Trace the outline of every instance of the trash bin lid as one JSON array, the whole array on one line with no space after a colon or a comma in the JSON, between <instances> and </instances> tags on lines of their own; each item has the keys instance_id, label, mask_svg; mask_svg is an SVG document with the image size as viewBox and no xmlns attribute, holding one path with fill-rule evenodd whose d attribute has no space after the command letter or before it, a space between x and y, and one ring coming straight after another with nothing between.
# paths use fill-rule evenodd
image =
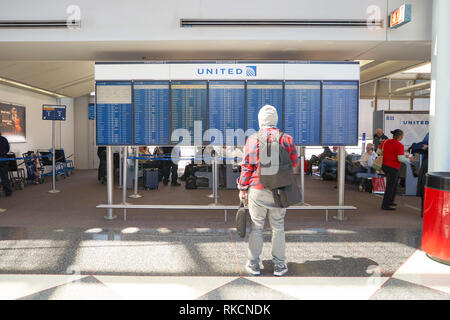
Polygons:
<instances>
[{"instance_id":1,"label":"trash bin lid","mask_svg":"<svg viewBox=\"0 0 450 320\"><path fill-rule=\"evenodd\" d=\"M426 187L446 191L450 191L450 172L430 172L426 174Z\"/></svg>"}]
</instances>

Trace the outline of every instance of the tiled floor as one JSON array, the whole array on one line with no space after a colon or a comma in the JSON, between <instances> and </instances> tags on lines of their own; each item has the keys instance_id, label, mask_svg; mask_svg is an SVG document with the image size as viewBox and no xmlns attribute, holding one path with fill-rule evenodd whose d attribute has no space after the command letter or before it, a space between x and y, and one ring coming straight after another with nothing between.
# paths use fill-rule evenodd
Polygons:
<instances>
[{"instance_id":1,"label":"tiled floor","mask_svg":"<svg viewBox=\"0 0 450 320\"><path fill-rule=\"evenodd\" d=\"M207 230L172 231L167 229L144 229L130 228L122 230L84 229L0 228L0 299L249 299L261 300L274 299L450 299L450 267L438 263L430 259L421 251L416 249L420 244L420 232L416 230L372 229L306 229L286 232L289 271L286 277L272 277L273 268L270 261L270 233L265 234L265 245L262 257L262 277L251 277L244 270L247 246L246 239L239 239L234 230Z\"/></svg>"}]
</instances>

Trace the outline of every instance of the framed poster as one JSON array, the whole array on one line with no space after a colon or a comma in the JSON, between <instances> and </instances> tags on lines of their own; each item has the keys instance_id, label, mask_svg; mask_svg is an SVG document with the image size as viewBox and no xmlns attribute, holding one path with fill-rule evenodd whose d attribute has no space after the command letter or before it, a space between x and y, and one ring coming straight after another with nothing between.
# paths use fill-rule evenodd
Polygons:
<instances>
[{"instance_id":1,"label":"framed poster","mask_svg":"<svg viewBox=\"0 0 450 320\"><path fill-rule=\"evenodd\" d=\"M26 108L23 106L15 105L10 103L6 103L0 102L0 131L4 137L6 137L10 143L17 142L26 142Z\"/></svg>"}]
</instances>

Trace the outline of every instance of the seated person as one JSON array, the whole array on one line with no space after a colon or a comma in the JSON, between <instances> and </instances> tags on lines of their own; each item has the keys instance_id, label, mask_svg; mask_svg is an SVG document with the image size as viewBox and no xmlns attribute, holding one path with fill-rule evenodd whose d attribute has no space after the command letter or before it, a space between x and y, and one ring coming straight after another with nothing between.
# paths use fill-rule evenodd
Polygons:
<instances>
[{"instance_id":1,"label":"seated person","mask_svg":"<svg viewBox=\"0 0 450 320\"><path fill-rule=\"evenodd\" d=\"M322 180L326 171L334 168L338 169L338 163L337 154L336 152L332 152L332 155L322 160L319 166L320 172L320 176ZM337 147L333 147L333 151L337 151ZM347 153L345 150L345 158L347 157Z\"/></svg>"},{"instance_id":2,"label":"seated person","mask_svg":"<svg viewBox=\"0 0 450 320\"><path fill-rule=\"evenodd\" d=\"M322 160L328 157L330 157L332 156L332 152L328 146L324 147L323 146L323 151L319 156L313 155L312 156L309 163L307 170L307 174L312 174L312 167L313 165L317 165L319 166Z\"/></svg>"},{"instance_id":3,"label":"seated person","mask_svg":"<svg viewBox=\"0 0 450 320\"><path fill-rule=\"evenodd\" d=\"M372 168L373 163L377 156L376 152L374 150L374 146L371 142L366 145L366 151L364 152L359 160L353 162L353 173L361 172L372 173L373 169Z\"/></svg>"},{"instance_id":4,"label":"seated person","mask_svg":"<svg viewBox=\"0 0 450 320\"><path fill-rule=\"evenodd\" d=\"M142 165L143 168L155 168L159 169L160 172L161 170L161 162L162 161L153 159L150 157L149 158L148 160L141 159L143 160L139 160L139 165ZM139 147L139 154L143 156L151 156L152 155L148 148L149 147ZM156 149L155 150L154 155L156 155Z\"/></svg>"}]
</instances>

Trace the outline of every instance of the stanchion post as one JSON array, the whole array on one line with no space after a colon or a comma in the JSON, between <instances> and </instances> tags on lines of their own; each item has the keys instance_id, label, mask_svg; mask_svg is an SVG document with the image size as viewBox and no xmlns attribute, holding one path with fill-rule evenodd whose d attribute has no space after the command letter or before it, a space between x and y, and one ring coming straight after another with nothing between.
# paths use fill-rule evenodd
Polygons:
<instances>
[{"instance_id":1,"label":"stanchion post","mask_svg":"<svg viewBox=\"0 0 450 320\"><path fill-rule=\"evenodd\" d=\"M134 181L134 193L128 197L133 198L140 198L143 196L139 194L138 193L138 179L139 161L138 159L139 155L139 147L135 147L135 158L136 156L135 162Z\"/></svg>"},{"instance_id":2,"label":"stanchion post","mask_svg":"<svg viewBox=\"0 0 450 320\"><path fill-rule=\"evenodd\" d=\"M113 188L114 184L113 163L113 154L111 145L106 147L107 163L107 201L108 205L112 205L113 203ZM104 218L107 220L113 220L117 217L113 215L113 210L114 209L111 208L107 209L107 214Z\"/></svg>"},{"instance_id":3,"label":"stanchion post","mask_svg":"<svg viewBox=\"0 0 450 320\"><path fill-rule=\"evenodd\" d=\"M51 190L47 192L54 194L54 193L58 193L61 191L57 190L56 189L56 168L55 149L55 120L52 120L52 190Z\"/></svg>"},{"instance_id":4,"label":"stanchion post","mask_svg":"<svg viewBox=\"0 0 450 320\"><path fill-rule=\"evenodd\" d=\"M123 164L122 173L123 171L122 180L122 204L126 205L127 204L126 200L127 186L127 169L128 147L126 146L124 147L123 148ZM123 210L124 218L124 222L126 219L126 208L124 208Z\"/></svg>"}]
</instances>

